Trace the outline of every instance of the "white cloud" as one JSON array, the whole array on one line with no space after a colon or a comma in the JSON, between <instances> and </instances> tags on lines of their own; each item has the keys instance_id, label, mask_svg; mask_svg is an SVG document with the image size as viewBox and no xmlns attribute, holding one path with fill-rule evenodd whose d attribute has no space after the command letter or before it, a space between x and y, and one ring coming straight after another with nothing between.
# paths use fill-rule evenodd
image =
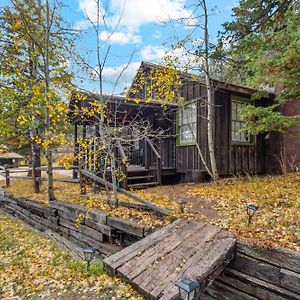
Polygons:
<instances>
[{"instance_id":1,"label":"white cloud","mask_svg":"<svg viewBox=\"0 0 300 300\"><path fill-rule=\"evenodd\" d=\"M165 22L169 20L173 20L178 19L185 17L187 18L191 16L192 12L186 9L184 5L185 5L186 0L153 0L149 1L133 0L111 0L110 12L111 11L113 15L111 19L111 24L116 25L116 17L119 17L120 22L120 26L125 26L131 31L138 31L141 26L146 24L153 23Z\"/></svg>"},{"instance_id":2,"label":"white cloud","mask_svg":"<svg viewBox=\"0 0 300 300\"><path fill-rule=\"evenodd\" d=\"M120 88L129 87L140 65L140 62L133 62L127 65L125 64L120 65L116 67L104 67L103 72L104 82L113 86L116 85ZM119 75L122 74L119 80L118 79Z\"/></svg>"},{"instance_id":3,"label":"white cloud","mask_svg":"<svg viewBox=\"0 0 300 300\"><path fill-rule=\"evenodd\" d=\"M104 41L108 41L112 44L118 44L122 45L131 43L136 44L140 44L141 42L141 36L130 33L120 32L122 31L111 33L107 31L104 31L100 33L100 40Z\"/></svg>"},{"instance_id":4,"label":"white cloud","mask_svg":"<svg viewBox=\"0 0 300 300\"><path fill-rule=\"evenodd\" d=\"M163 46L151 45L146 45L140 52L140 53L142 60L154 62L158 62L161 61L166 54L166 50Z\"/></svg>"},{"instance_id":5,"label":"white cloud","mask_svg":"<svg viewBox=\"0 0 300 300\"><path fill-rule=\"evenodd\" d=\"M182 18L191 18L192 12L184 7L187 0L147 0L149 1L141 0L110 0L106 16L106 26L113 31L121 31L125 34L139 32L141 26L148 24L166 22L170 20L176 20ZM97 20L97 9L96 0L79 0L79 9L94 22ZM76 28L86 28L88 23L83 21L77 21ZM105 3L101 3L101 10L104 14L104 8Z\"/></svg>"},{"instance_id":6,"label":"white cloud","mask_svg":"<svg viewBox=\"0 0 300 300\"><path fill-rule=\"evenodd\" d=\"M178 58L182 65L187 65L191 63L194 59L196 57L186 52L187 51L183 48L177 48L173 50L167 49L166 47L154 45L146 45L140 52L140 53L142 60L157 63L161 63L162 61L166 56L174 58L174 61Z\"/></svg>"}]
</instances>

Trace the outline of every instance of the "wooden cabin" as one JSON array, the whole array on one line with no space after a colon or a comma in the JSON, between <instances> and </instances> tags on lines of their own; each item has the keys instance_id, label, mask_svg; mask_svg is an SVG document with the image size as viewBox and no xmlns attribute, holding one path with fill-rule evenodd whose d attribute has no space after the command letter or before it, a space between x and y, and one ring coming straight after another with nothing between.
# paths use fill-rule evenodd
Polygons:
<instances>
[{"instance_id":1,"label":"wooden cabin","mask_svg":"<svg viewBox=\"0 0 300 300\"><path fill-rule=\"evenodd\" d=\"M25 158L17 153L11 152L6 152L0 155L0 166L4 166L6 165L12 167L18 167L21 161L25 160Z\"/></svg>"},{"instance_id":2,"label":"wooden cabin","mask_svg":"<svg viewBox=\"0 0 300 300\"><path fill-rule=\"evenodd\" d=\"M170 103L167 107L153 97L152 102L148 101L143 90L138 91L131 89L126 97L116 96L106 96L101 100L106 103L111 111L118 109L117 118L119 126L131 120L138 114L150 123L154 131L161 129L165 132L162 136L151 136L129 145L121 144L119 148L119 156L126 155L128 158L129 166L126 171L127 176L126 187L132 187L149 186L162 183L199 181L205 177L205 169L201 161L197 148L198 144L205 160L209 161L207 137L206 104L206 89L203 80L198 77L185 74L182 79L183 83L180 89L180 93L184 100L183 104ZM240 131L244 122L240 116L240 109L252 102L251 97L256 91L247 87L239 86L214 80L215 123L214 127L215 149L218 171L221 176L228 176L242 174L258 174L266 172L269 153L264 135L249 136ZM81 118L70 114L75 130L75 145L80 130L83 137L87 138L88 128L95 124L90 120ZM94 101L99 96L89 94L86 100L76 104L76 93L74 93L70 103L71 113L75 105L78 112L87 107L90 101ZM143 62L133 82L132 87L138 81L141 72L147 72L156 65ZM255 105L265 106L269 104L274 95L270 93L267 98L263 98L255 101ZM146 82L145 89L152 83Z\"/></svg>"}]
</instances>

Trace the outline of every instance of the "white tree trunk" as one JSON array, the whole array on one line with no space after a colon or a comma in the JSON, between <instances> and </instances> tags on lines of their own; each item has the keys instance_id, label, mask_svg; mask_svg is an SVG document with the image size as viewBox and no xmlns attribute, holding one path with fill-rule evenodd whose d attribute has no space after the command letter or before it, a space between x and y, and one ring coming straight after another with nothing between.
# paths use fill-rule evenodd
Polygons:
<instances>
[{"instance_id":1,"label":"white tree trunk","mask_svg":"<svg viewBox=\"0 0 300 300\"><path fill-rule=\"evenodd\" d=\"M45 96L46 106L49 102L49 87L50 83L49 66L49 50L50 28L50 13L49 4L48 0L46 0L46 24L45 47L44 67L45 77ZM48 145L46 150L47 168L47 177L48 199L49 202L55 200L53 182L53 163L52 152ZM45 121L46 125L45 134L45 139L50 138L51 134L51 124L49 108L47 106L46 111Z\"/></svg>"},{"instance_id":2,"label":"white tree trunk","mask_svg":"<svg viewBox=\"0 0 300 300\"><path fill-rule=\"evenodd\" d=\"M208 125L207 127L208 145L209 154L211 166L211 171L213 180L218 180L219 178L216 161L215 148L214 132L215 116L214 89L213 84L210 77L209 56L209 45L208 22L208 14L206 4L206 0L201 0L203 5L204 15L205 20L204 25L205 37L204 42L205 46L204 65L205 76L205 80L207 95L207 119Z\"/></svg>"}]
</instances>

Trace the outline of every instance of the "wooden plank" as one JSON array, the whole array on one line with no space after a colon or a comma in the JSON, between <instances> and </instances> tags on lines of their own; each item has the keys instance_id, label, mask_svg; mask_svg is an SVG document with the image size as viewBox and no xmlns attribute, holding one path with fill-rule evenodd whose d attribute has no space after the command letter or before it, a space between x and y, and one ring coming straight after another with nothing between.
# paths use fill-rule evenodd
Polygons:
<instances>
[{"instance_id":1,"label":"wooden plank","mask_svg":"<svg viewBox=\"0 0 300 300\"><path fill-rule=\"evenodd\" d=\"M84 224L104 234L110 237L112 236L112 228L99 222L96 222L88 218L84 220Z\"/></svg>"},{"instance_id":2,"label":"wooden plank","mask_svg":"<svg viewBox=\"0 0 300 300\"><path fill-rule=\"evenodd\" d=\"M164 209L156 205L137 196L119 187L117 189L120 193L124 194L129 197L135 200L136 201L141 203L145 205L151 209L160 213L164 215L169 215L170 213L170 211L166 209ZM81 173L87 177L92 179L99 183L104 184L102 185L107 186L111 189L113 189L113 185L105 180L97 176L91 172L84 170L83 169Z\"/></svg>"},{"instance_id":3,"label":"wooden plank","mask_svg":"<svg viewBox=\"0 0 300 300\"><path fill-rule=\"evenodd\" d=\"M92 210L88 211L85 207L75 204L63 202L56 201L52 201L49 205L51 208L56 209L59 211L57 212L62 212L70 216L71 220L78 217L79 213L90 218L93 220L106 223L106 213L103 212L99 210Z\"/></svg>"},{"instance_id":4,"label":"wooden plank","mask_svg":"<svg viewBox=\"0 0 300 300\"><path fill-rule=\"evenodd\" d=\"M176 220L176 221L166 226L150 235L146 237L142 240L135 243L112 256L105 259L104 262L106 266L110 266L111 268L116 269L121 265L125 263L131 259L136 255L146 250L149 246L154 244L165 238L172 233L172 231L184 225L186 223L182 220Z\"/></svg>"},{"instance_id":5,"label":"wooden plank","mask_svg":"<svg viewBox=\"0 0 300 300\"><path fill-rule=\"evenodd\" d=\"M107 225L114 228L118 229L122 231L130 234L136 236L140 237L144 237L144 227L141 226L135 223L129 221L114 217L107 217Z\"/></svg>"},{"instance_id":6,"label":"wooden plank","mask_svg":"<svg viewBox=\"0 0 300 300\"><path fill-rule=\"evenodd\" d=\"M186 276L198 281L205 286L219 274L225 266L224 261L233 257L236 242L234 238L222 229L215 226L193 222L185 220L178 220L176 227L172 224L150 235L143 240L104 260L104 264L111 270L129 281L148 297L155 299L167 300L174 299L178 294L178 289L174 286L177 280Z\"/></svg>"},{"instance_id":7,"label":"wooden plank","mask_svg":"<svg viewBox=\"0 0 300 300\"><path fill-rule=\"evenodd\" d=\"M222 300L262 300L258 298L257 298L235 288L231 286L229 286L221 282L217 281L215 281L206 291L207 294L217 299Z\"/></svg>"},{"instance_id":8,"label":"wooden plank","mask_svg":"<svg viewBox=\"0 0 300 300\"><path fill-rule=\"evenodd\" d=\"M281 279L280 284L282 287L287 289L298 294L299 294L299 300L300 298L300 274L290 271L283 269L281 269L280 272L280 277ZM300 273L300 270L299 271Z\"/></svg>"},{"instance_id":9,"label":"wooden plank","mask_svg":"<svg viewBox=\"0 0 300 300\"><path fill-rule=\"evenodd\" d=\"M242 272L253 277L272 283L276 285L280 285L280 268L271 264L265 262L245 255L240 253L237 254L237 255L230 265L230 267L234 269Z\"/></svg>"},{"instance_id":10,"label":"wooden plank","mask_svg":"<svg viewBox=\"0 0 300 300\"><path fill-rule=\"evenodd\" d=\"M291 300L295 300L299 299L299 295L277 286L259 279L250 276L236 270L231 269L227 267L224 272L218 279L224 283L234 287L245 292L250 295L252 295L260 299L285 300L289 299Z\"/></svg>"},{"instance_id":11,"label":"wooden plank","mask_svg":"<svg viewBox=\"0 0 300 300\"><path fill-rule=\"evenodd\" d=\"M51 238L54 242L58 244L58 246L66 250L72 254L72 256L73 256L78 259L84 259L83 249L75 244L69 240L58 234L50 230L47 230L45 233L46 236Z\"/></svg>"},{"instance_id":12,"label":"wooden plank","mask_svg":"<svg viewBox=\"0 0 300 300\"><path fill-rule=\"evenodd\" d=\"M297 273L300 269L300 253L289 249L281 248L274 248L270 249L257 247L253 245L249 246L246 242L238 241L238 252L242 253L249 256L272 264L279 267L284 267L284 268Z\"/></svg>"},{"instance_id":13,"label":"wooden plank","mask_svg":"<svg viewBox=\"0 0 300 300\"><path fill-rule=\"evenodd\" d=\"M188 267L184 268L179 273L176 277L172 274L168 280L170 282L167 287L162 290L162 294L161 299L171 299L177 295L178 291L174 286L175 282L181 278L186 277L191 278L198 282L203 289L215 279L223 270L225 266L224 262L227 260L232 259L235 248L236 241L232 238L222 238L223 231L221 231L213 237L207 244L190 259Z\"/></svg>"},{"instance_id":14,"label":"wooden plank","mask_svg":"<svg viewBox=\"0 0 300 300\"><path fill-rule=\"evenodd\" d=\"M112 253L116 250L116 251L120 249L121 248L114 246L116 245L110 245L103 243L97 241L93 239L88 237L81 233L71 229L69 229L69 232L70 236L76 239L80 242L83 242L89 246L92 247L96 248L99 252L105 255L108 255Z\"/></svg>"},{"instance_id":15,"label":"wooden plank","mask_svg":"<svg viewBox=\"0 0 300 300\"><path fill-rule=\"evenodd\" d=\"M155 263L164 261L165 257L171 253L183 243L189 239L191 235L195 234L199 229L191 223L186 223L180 230L181 237L179 239L177 235L172 235L164 239L161 243L157 245L151 246L144 252L140 256L136 256L130 261L121 266L118 270L120 273L130 280L131 280L138 276L150 266ZM135 280L134 281L136 283L140 283Z\"/></svg>"},{"instance_id":16,"label":"wooden plank","mask_svg":"<svg viewBox=\"0 0 300 300\"><path fill-rule=\"evenodd\" d=\"M193 226L198 229L198 233L194 237L187 241L185 243L179 251L174 253L171 253L168 258L164 259L164 266L157 265L152 268L150 274L145 272L145 275L149 275L148 278L144 278L144 282L141 282L141 286L145 288L145 290L149 291L152 295L161 293L169 282L172 281L172 287L176 280L180 276L184 276L185 272L191 265L191 260L194 255L199 252L204 250L204 247L207 242L219 232L219 229L213 228L213 229L209 226L202 227L202 233L198 226ZM176 293L178 292L176 289Z\"/></svg>"}]
</instances>

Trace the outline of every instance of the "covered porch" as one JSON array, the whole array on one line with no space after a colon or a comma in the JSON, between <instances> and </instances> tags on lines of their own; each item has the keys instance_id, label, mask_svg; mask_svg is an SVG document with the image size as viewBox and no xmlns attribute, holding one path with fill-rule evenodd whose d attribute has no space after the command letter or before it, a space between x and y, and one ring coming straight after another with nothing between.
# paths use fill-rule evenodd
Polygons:
<instances>
[{"instance_id":1,"label":"covered porch","mask_svg":"<svg viewBox=\"0 0 300 300\"><path fill-rule=\"evenodd\" d=\"M175 111L171 106L168 110L161 107L159 103L147 103L144 101L138 101L118 96L103 96L102 103L105 102L106 108L110 115L105 120L107 128L112 128L123 133L120 137L114 137L114 141L112 146L117 168L123 174L122 179L117 183L124 189L149 187L172 181L176 178L176 138L174 125ZM91 172L111 182L112 180L111 163L105 157L106 153L99 150L99 143L97 142L101 137L99 126L97 120L98 116L84 116L81 112L88 111L92 104L100 96L94 95L87 95L83 100L77 101L74 93L70 102L70 118L74 127L74 165ZM135 136L135 126L148 126L146 133ZM74 170L74 179L79 175ZM124 130L126 133L124 137Z\"/></svg>"}]
</instances>

